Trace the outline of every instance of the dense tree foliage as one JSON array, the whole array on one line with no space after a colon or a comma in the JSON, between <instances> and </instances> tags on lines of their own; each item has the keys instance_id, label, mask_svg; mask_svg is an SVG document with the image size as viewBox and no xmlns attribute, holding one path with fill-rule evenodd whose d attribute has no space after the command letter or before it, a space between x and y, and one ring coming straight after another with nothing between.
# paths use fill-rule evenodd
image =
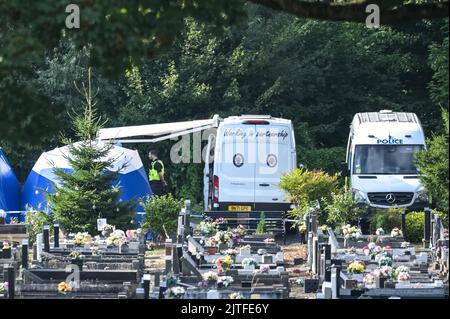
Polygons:
<instances>
[{"instance_id":1,"label":"dense tree foliage","mask_svg":"<svg viewBox=\"0 0 450 319\"><path fill-rule=\"evenodd\" d=\"M207 118L216 113L222 116L250 113L268 114L292 119L295 127L299 161L310 169L321 168L335 174L344 156L348 127L355 112L385 109L416 112L421 120L428 136L441 127L440 107L448 108L448 55L448 20L421 21L369 30L363 24L309 20L270 10L260 6L246 5L240 15L248 17L245 23L235 24L229 21L213 25L202 23L210 18L179 18L183 22L170 45L142 59L122 60L121 51L107 46L101 48L110 60L98 52L100 44L82 47L77 39L69 35L58 37L52 50L44 50L35 60L34 68L19 69L14 73L5 72L6 67L0 65L0 95L0 110L7 117L0 117L1 130L0 140L22 181L41 152L59 143L56 132L65 131L69 121L65 111L78 108L78 97L72 83L83 78L90 64L95 68L95 85L101 88L98 97L99 112L109 119L107 126L132 125ZM164 142L156 145L162 152L171 186L182 197L200 201L202 184L200 164L168 164L169 149L173 142ZM112 77L106 72L102 60L114 65L113 59L127 69L118 77ZM5 85L30 88L31 93L24 89L4 91ZM136 145L144 156L150 145ZM15 33L0 32L0 41ZM20 143L16 142L21 133L24 137ZM223 32L217 33L218 24ZM33 113L32 108L42 111Z\"/></svg>"}]
</instances>

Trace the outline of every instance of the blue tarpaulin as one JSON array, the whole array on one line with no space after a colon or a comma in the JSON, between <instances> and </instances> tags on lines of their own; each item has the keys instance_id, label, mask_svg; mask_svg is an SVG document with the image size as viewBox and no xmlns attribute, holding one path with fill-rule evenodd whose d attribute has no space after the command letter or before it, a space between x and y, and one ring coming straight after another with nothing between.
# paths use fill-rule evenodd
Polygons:
<instances>
[{"instance_id":1,"label":"blue tarpaulin","mask_svg":"<svg viewBox=\"0 0 450 319\"><path fill-rule=\"evenodd\" d=\"M19 183L12 169L10 164L5 155L2 149L0 147L0 210L9 211L15 211L19 209L19 205L20 187Z\"/></svg>"}]
</instances>

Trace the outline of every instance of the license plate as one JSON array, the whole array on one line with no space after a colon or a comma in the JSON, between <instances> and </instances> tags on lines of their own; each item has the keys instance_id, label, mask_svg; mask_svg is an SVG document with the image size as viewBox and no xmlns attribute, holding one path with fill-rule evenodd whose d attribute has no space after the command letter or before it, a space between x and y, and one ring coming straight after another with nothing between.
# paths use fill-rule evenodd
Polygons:
<instances>
[{"instance_id":1,"label":"license plate","mask_svg":"<svg viewBox=\"0 0 450 319\"><path fill-rule=\"evenodd\" d=\"M247 212L251 211L251 206L232 205L230 206L228 206L228 210L231 211L243 211Z\"/></svg>"}]
</instances>

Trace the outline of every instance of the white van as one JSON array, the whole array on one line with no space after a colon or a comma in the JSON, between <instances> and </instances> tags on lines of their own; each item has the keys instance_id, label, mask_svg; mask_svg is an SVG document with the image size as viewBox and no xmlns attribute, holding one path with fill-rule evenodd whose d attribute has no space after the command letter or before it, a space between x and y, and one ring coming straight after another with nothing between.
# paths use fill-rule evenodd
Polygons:
<instances>
[{"instance_id":1,"label":"white van","mask_svg":"<svg viewBox=\"0 0 450 319\"><path fill-rule=\"evenodd\" d=\"M204 200L205 210L228 211L280 211L287 212L290 208L290 203L278 185L282 174L289 172L296 167L296 153L294 133L291 121L279 118L274 118L269 115L245 115L228 117L220 121L215 136L209 139L208 152L214 147L214 162L205 161L204 180Z\"/></svg>"},{"instance_id":2,"label":"white van","mask_svg":"<svg viewBox=\"0 0 450 319\"><path fill-rule=\"evenodd\" d=\"M411 209L423 209L428 203L427 196L419 180L419 173L415 163L415 153L425 148L425 136L418 117L414 113L394 112L390 110L382 110L378 112L357 113L354 117L351 125L347 148L346 161L343 168L344 175L350 177L353 195L360 203L372 207L384 208L395 207L407 207Z\"/></svg>"},{"instance_id":3,"label":"white van","mask_svg":"<svg viewBox=\"0 0 450 319\"><path fill-rule=\"evenodd\" d=\"M99 140L113 140L119 143L153 143L203 131L208 141L204 153L213 155L205 156L204 179L204 210L245 212L252 211L287 211L291 208L286 196L278 186L282 174L289 172L296 167L296 151L293 127L290 120L274 118L269 115L251 115L233 116L224 119L215 114L211 119L169 123L163 123L144 125L101 129L98 136ZM132 137L152 137L142 138L128 139Z\"/></svg>"}]
</instances>

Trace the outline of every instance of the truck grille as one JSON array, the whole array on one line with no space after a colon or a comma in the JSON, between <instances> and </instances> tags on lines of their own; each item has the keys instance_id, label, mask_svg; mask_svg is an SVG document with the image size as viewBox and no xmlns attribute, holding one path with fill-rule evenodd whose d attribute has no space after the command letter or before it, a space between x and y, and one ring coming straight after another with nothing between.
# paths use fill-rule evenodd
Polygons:
<instances>
[{"instance_id":1,"label":"truck grille","mask_svg":"<svg viewBox=\"0 0 450 319\"><path fill-rule=\"evenodd\" d=\"M404 205L410 204L412 201L415 193L409 192L375 192L373 193L368 193L368 196L370 203L377 205L389 206Z\"/></svg>"}]
</instances>

